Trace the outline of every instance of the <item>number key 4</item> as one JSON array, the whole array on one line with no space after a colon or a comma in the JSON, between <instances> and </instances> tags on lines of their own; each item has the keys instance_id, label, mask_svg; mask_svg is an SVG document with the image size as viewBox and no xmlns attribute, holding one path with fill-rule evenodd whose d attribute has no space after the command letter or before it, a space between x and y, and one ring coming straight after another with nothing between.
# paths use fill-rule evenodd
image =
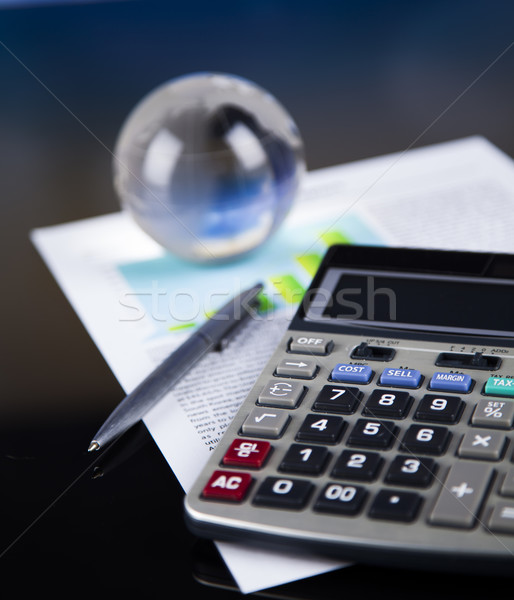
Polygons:
<instances>
[{"instance_id":1,"label":"number key 4","mask_svg":"<svg viewBox=\"0 0 514 600\"><path fill-rule=\"evenodd\" d=\"M332 444L337 442L341 436L344 429L345 423L341 417L331 416L322 416L314 414L308 414L304 421L296 436L297 441L314 442Z\"/></svg>"}]
</instances>

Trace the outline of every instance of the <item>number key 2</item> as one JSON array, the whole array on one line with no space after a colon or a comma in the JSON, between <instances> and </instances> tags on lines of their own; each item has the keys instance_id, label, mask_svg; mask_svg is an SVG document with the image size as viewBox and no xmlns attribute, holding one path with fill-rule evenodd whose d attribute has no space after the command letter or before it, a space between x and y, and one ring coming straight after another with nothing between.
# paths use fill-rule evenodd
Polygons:
<instances>
[{"instance_id":1,"label":"number key 2","mask_svg":"<svg viewBox=\"0 0 514 600\"><path fill-rule=\"evenodd\" d=\"M336 478L363 481L371 481L376 479L381 466L384 461L382 457L377 452L371 452L344 450L336 462L332 471L331 475Z\"/></svg>"}]
</instances>

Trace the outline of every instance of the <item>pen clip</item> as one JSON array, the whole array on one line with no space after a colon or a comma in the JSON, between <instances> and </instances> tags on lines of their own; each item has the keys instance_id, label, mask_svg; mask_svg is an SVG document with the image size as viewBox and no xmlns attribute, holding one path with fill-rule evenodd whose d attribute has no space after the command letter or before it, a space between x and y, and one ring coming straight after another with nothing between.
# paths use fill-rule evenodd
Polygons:
<instances>
[{"instance_id":1,"label":"pen clip","mask_svg":"<svg viewBox=\"0 0 514 600\"><path fill-rule=\"evenodd\" d=\"M258 313L258 310L261 304L259 298L256 296L244 306L244 311L241 317L225 335L222 339L213 346L212 351L217 352L221 352L225 350L235 336L239 329L239 326L251 316L255 317Z\"/></svg>"}]
</instances>

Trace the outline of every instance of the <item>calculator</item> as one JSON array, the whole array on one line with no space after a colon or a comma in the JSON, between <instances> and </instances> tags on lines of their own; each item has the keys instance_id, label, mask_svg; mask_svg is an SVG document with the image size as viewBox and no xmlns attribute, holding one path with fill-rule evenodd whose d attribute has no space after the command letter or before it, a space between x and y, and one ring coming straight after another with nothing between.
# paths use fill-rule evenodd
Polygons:
<instances>
[{"instance_id":1,"label":"calculator","mask_svg":"<svg viewBox=\"0 0 514 600\"><path fill-rule=\"evenodd\" d=\"M484 253L339 245L329 248L286 333L185 500L186 523L196 535L219 540L236 540L331 555L364 563L462 571L514 574L514 255Z\"/></svg>"}]
</instances>

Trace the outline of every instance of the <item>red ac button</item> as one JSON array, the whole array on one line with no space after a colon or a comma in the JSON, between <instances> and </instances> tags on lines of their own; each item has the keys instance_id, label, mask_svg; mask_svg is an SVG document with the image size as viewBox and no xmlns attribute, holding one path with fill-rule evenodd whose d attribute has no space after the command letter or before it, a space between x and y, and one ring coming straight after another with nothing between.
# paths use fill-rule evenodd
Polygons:
<instances>
[{"instance_id":1,"label":"red ac button","mask_svg":"<svg viewBox=\"0 0 514 600\"><path fill-rule=\"evenodd\" d=\"M237 502L241 502L244 498L249 487L252 481L251 475L247 473L228 471L216 470L212 475L207 484L204 488L202 494L203 498L216 499Z\"/></svg>"}]
</instances>

